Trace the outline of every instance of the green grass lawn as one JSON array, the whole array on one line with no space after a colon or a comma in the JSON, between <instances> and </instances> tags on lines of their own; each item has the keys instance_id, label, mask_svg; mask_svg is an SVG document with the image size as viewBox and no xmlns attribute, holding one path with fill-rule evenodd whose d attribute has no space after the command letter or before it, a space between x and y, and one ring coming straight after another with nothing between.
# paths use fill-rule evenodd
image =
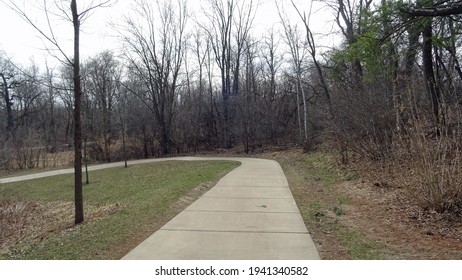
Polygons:
<instances>
[{"instance_id":1,"label":"green grass lawn","mask_svg":"<svg viewBox=\"0 0 462 280\"><path fill-rule=\"evenodd\" d=\"M84 200L86 209L96 209L111 206L116 210L111 213L98 218L90 219L81 225L65 229L48 235L41 240L27 240L0 250L0 258L5 259L109 259L120 258L125 254L135 245L144 239L159 227L159 221L163 222L174 216L176 212L172 207L177 201L201 184L214 182L240 164L236 162L214 161L185 162L169 161L157 163L133 165L128 168L114 168L90 172L90 185L84 185ZM13 200L34 201L42 203L65 202L73 202L73 175L63 175L34 180L0 185L0 200Z\"/></svg>"}]
</instances>

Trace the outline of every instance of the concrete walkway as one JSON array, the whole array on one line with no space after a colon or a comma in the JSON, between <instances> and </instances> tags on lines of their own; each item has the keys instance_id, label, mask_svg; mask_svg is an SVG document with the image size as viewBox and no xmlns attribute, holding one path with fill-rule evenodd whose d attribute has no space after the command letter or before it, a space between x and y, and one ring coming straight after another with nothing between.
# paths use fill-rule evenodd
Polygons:
<instances>
[{"instance_id":1,"label":"concrete walkway","mask_svg":"<svg viewBox=\"0 0 462 280\"><path fill-rule=\"evenodd\" d=\"M0 178L0 184L5 183L17 182L22 181L42 178L47 177L60 175L67 174L74 174L74 168L66 168L68 169L63 169L48 171L41 172L27 175L18 176L14 177ZM124 162L116 162L112 163L100 164L88 167L88 171L92 171L116 167L120 167L124 166ZM161 159L151 159L137 160L127 161L128 165L148 163L155 162L165 161L179 159L184 159L182 158L163 158Z\"/></svg>"},{"instance_id":2,"label":"concrete walkway","mask_svg":"<svg viewBox=\"0 0 462 280\"><path fill-rule=\"evenodd\" d=\"M222 178L213 188L166 224L125 256L124 260L135 259L184 259L188 260L207 259L217 260L232 259L240 260L255 259L319 259L319 255L307 230L289 188L288 183L282 169L278 163L272 160L243 158L210 158L183 157L177 158L156 159L129 161L128 165L171 160L234 160L239 161L243 164ZM22 176L0 179L0 183L14 182L64 174L73 173L73 169L64 169ZM96 170L114 167L123 166L123 162L91 166L88 170Z\"/></svg>"},{"instance_id":3,"label":"concrete walkway","mask_svg":"<svg viewBox=\"0 0 462 280\"><path fill-rule=\"evenodd\" d=\"M285 176L279 164L274 161L261 159L235 158L222 158L228 160L238 160L243 164L229 173L220 180L217 185L130 252L122 259L184 259L188 260L207 259L223 260L228 259L246 260L251 259L319 259L318 253L304 223L290 190Z\"/></svg>"}]
</instances>

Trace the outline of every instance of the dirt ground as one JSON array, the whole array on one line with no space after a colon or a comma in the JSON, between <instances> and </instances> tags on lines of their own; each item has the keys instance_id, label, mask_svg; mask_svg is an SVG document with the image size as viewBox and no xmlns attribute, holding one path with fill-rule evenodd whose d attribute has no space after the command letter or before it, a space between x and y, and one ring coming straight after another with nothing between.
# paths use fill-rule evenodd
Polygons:
<instances>
[{"instance_id":1,"label":"dirt ground","mask_svg":"<svg viewBox=\"0 0 462 280\"><path fill-rule=\"evenodd\" d=\"M432 212L426 212L411 204L407 199L402 189L392 187L375 182L364 182L359 180L351 182L344 182L337 186L339 192L351 198L351 203L343 206L346 213L338 218L340 222L364 234L367 238L378 241L386 245L389 251L384 257L392 259L462 259L462 222L460 217L449 217Z\"/></svg>"},{"instance_id":2,"label":"dirt ground","mask_svg":"<svg viewBox=\"0 0 462 280\"><path fill-rule=\"evenodd\" d=\"M359 166L354 164L347 166L334 165L339 173L347 173L353 170L361 169L354 180L347 180L340 175L341 181L331 185L322 182L322 175L312 176L313 171L308 169L306 165L300 164L302 155L292 152L284 159L277 155L284 168L293 194L322 259L427 259L431 260L440 259L462 259L462 217L455 215L439 214L435 212L424 211L413 204L408 194L403 188L397 187L383 181L384 176L378 174L382 171L373 166L363 165Z\"/></svg>"}]
</instances>

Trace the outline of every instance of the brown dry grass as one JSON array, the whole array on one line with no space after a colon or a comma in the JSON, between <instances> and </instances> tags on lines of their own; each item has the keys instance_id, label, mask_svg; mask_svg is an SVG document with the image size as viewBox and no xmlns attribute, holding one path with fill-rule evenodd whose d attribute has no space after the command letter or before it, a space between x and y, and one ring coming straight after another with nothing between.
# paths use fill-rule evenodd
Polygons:
<instances>
[{"instance_id":1,"label":"brown dry grass","mask_svg":"<svg viewBox=\"0 0 462 280\"><path fill-rule=\"evenodd\" d=\"M39 242L51 235L58 234L67 230L72 230L75 228L72 222L73 218L74 205L70 202L39 202L15 200L9 200L5 201L0 201L0 252L5 248L13 246L21 242ZM165 214L150 221L154 232L206 192L215 184L211 182L201 184L190 191L169 207ZM111 204L98 207L90 205L86 205L86 219L85 223L91 223L114 213L124 206L117 204ZM113 259L120 259L131 248L133 248L147 237L143 234L133 234L130 238L125 240L123 244L113 248L108 254L108 258Z\"/></svg>"},{"instance_id":2,"label":"brown dry grass","mask_svg":"<svg viewBox=\"0 0 462 280\"><path fill-rule=\"evenodd\" d=\"M382 163L359 160L347 166L340 165L334 156L321 156L326 153L303 154L302 151L292 150L263 155L279 161L283 167L295 199L322 259L462 259L462 219L452 213L438 213L434 211L426 211L415 204L407 189L397 183L395 174L402 166L387 166ZM349 176L355 172L356 176Z\"/></svg>"},{"instance_id":3,"label":"brown dry grass","mask_svg":"<svg viewBox=\"0 0 462 280\"><path fill-rule=\"evenodd\" d=\"M22 164L23 168L20 168L20 166L17 162L17 159L13 159L9 161L7 165L0 166L0 177L6 177L23 175L31 173L35 173L39 171L57 169L71 167L73 163L74 155L72 151L63 151L59 152L53 153L42 152L38 158L34 162L34 168L28 168Z\"/></svg>"},{"instance_id":4,"label":"brown dry grass","mask_svg":"<svg viewBox=\"0 0 462 280\"><path fill-rule=\"evenodd\" d=\"M70 202L43 202L15 200L4 200L0 202L0 249L23 242L40 241L52 234L55 234L70 228L74 227L73 220L74 205ZM113 213L121 206L117 204L98 207L89 205L86 210L87 214L87 222L93 222L93 221Z\"/></svg>"},{"instance_id":5,"label":"brown dry grass","mask_svg":"<svg viewBox=\"0 0 462 280\"><path fill-rule=\"evenodd\" d=\"M386 243L393 253L393 258L417 259L462 259L462 218L458 213L450 212L439 213L435 210L422 208L413 196L415 189L410 190L405 187L421 180L418 174L407 173L406 177L406 184L401 184L403 178L402 173L408 171L400 165L386 164L374 162L357 162L352 165L361 175L362 179L354 182L348 182L339 186L340 191L353 198L354 202L347 211L352 214L344 216L345 222L353 227L367 229L366 233L374 238Z\"/></svg>"}]
</instances>

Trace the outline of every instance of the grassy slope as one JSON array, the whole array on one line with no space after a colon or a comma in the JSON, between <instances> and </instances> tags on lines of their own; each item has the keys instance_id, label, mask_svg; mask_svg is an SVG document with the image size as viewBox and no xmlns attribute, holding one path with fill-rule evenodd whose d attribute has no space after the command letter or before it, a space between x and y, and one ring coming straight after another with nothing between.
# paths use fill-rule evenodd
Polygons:
<instances>
[{"instance_id":1,"label":"grassy slope","mask_svg":"<svg viewBox=\"0 0 462 280\"><path fill-rule=\"evenodd\" d=\"M122 257L133 244L144 239L155 230L154 222L173 216L171 212L171 205L198 185L205 182L214 182L239 164L235 162L173 162L133 165L126 169L122 168L115 168L91 172L90 176L91 184L84 186L84 193L86 206L99 207L107 205L117 205L117 210L112 214L48 236L40 242L35 241L22 243L9 250L7 254L0 255L1 258L38 259L108 259ZM51 202L56 201L73 201L73 175L63 175L0 186L0 199L15 199Z\"/></svg>"}]
</instances>

